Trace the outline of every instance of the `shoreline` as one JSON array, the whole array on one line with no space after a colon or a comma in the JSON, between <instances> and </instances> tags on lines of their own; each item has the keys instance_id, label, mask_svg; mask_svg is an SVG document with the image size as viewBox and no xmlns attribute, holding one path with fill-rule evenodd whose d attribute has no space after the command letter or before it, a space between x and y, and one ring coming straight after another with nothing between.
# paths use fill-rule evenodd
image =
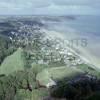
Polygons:
<instances>
[{"instance_id":1,"label":"shoreline","mask_svg":"<svg viewBox=\"0 0 100 100\"><path fill-rule=\"evenodd\" d=\"M75 47L74 48L68 47L67 43L68 44L68 41L66 41L66 48L77 56L86 64L95 69L100 69L99 67L98 64L93 64L93 63L91 63L91 61L88 60L89 59L85 57L82 55L81 49L82 49L83 52L87 52L83 49L81 48L80 50ZM43 32L45 32L49 36L53 38L60 38L60 39L65 39L65 37L64 34L62 35L61 33L55 31L50 31L50 30L42 29ZM78 50L80 53L79 55L76 50ZM76 50L75 50L76 49ZM88 53L88 52L87 53Z\"/></svg>"}]
</instances>

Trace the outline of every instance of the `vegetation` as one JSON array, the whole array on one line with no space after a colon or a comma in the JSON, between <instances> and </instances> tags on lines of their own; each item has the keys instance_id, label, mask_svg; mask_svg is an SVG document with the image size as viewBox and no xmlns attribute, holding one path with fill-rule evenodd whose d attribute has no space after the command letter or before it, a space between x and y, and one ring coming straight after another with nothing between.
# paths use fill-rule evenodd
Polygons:
<instances>
[{"instance_id":1,"label":"vegetation","mask_svg":"<svg viewBox=\"0 0 100 100\"><path fill-rule=\"evenodd\" d=\"M98 71L95 67L95 69L91 67L86 64L81 64L76 67L84 71L85 73L96 76L98 78L100 78L100 74L99 69Z\"/></svg>"},{"instance_id":2,"label":"vegetation","mask_svg":"<svg viewBox=\"0 0 100 100\"><path fill-rule=\"evenodd\" d=\"M64 46L63 42L59 39L54 39L46 35L41 29L42 26L43 28L43 24L36 18L35 19L31 18L30 19L26 18L11 19L7 18L5 22L0 22L0 34L0 100L47 100L46 97L49 99L54 98L61 98L59 99L64 98L70 100L92 100L93 97L95 99L99 98L100 86L100 75L99 71L84 63L80 64L81 62L79 57L70 51ZM53 82L56 84L49 84Z\"/></svg>"},{"instance_id":3,"label":"vegetation","mask_svg":"<svg viewBox=\"0 0 100 100\"><path fill-rule=\"evenodd\" d=\"M79 75L83 74L84 73L80 70L75 69L77 68L70 68L66 66L64 67L59 67L49 68L45 69L39 73L38 73L36 78L40 83L41 85L45 86L49 83L51 79L56 80L56 81L62 79L66 77L68 81L69 80L70 80Z\"/></svg>"},{"instance_id":4,"label":"vegetation","mask_svg":"<svg viewBox=\"0 0 100 100\"><path fill-rule=\"evenodd\" d=\"M46 96L48 95L48 91L44 88L39 88L41 89L35 89L31 92L26 90L21 90L23 89L18 90L17 94L15 96L14 100L41 100Z\"/></svg>"},{"instance_id":5,"label":"vegetation","mask_svg":"<svg viewBox=\"0 0 100 100\"><path fill-rule=\"evenodd\" d=\"M24 70L25 62L24 58L22 54L23 54L23 51L20 47L18 50L11 55L6 58L1 65L0 70L0 74L3 74L8 75L16 71L20 70Z\"/></svg>"},{"instance_id":6,"label":"vegetation","mask_svg":"<svg viewBox=\"0 0 100 100\"><path fill-rule=\"evenodd\" d=\"M100 82L99 80L95 80L95 79L91 77L91 79L88 77L84 75L80 76L78 76L78 77L70 81L66 81L68 80L65 78L57 82L57 85L55 87L51 87L50 92L51 96L58 98L65 98L69 100L86 100L86 98L87 98L95 93L95 92L100 91ZM94 98L98 98L100 96L95 97L94 95ZM95 100L99 100L97 99L92 99ZM91 98L90 100L92 100Z\"/></svg>"},{"instance_id":7,"label":"vegetation","mask_svg":"<svg viewBox=\"0 0 100 100\"><path fill-rule=\"evenodd\" d=\"M11 54L16 50L9 39L7 37L0 35L0 65L4 59L5 58Z\"/></svg>"},{"instance_id":8,"label":"vegetation","mask_svg":"<svg viewBox=\"0 0 100 100\"><path fill-rule=\"evenodd\" d=\"M95 93L91 96L86 99L87 100L99 100L100 98L100 92L97 92Z\"/></svg>"}]
</instances>

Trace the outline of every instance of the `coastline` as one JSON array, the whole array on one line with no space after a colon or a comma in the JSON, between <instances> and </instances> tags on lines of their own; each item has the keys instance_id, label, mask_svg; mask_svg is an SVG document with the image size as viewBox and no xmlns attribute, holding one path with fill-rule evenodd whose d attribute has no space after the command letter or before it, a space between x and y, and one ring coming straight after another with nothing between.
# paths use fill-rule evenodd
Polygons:
<instances>
[{"instance_id":1,"label":"coastline","mask_svg":"<svg viewBox=\"0 0 100 100\"><path fill-rule=\"evenodd\" d=\"M76 55L86 64L96 69L99 69L100 71L99 64L95 62L93 63L92 64L90 58L89 61L87 56L86 58L86 54L88 56L91 56L91 58L94 56L89 55L88 52L89 51L87 51L81 47L80 48L74 47L72 48L67 45L66 46L66 48L70 51ZM66 35L65 37L64 34L59 33L61 32L52 31L44 29L41 30L44 32L49 36L56 39L57 38L64 39L62 40L66 39ZM68 45L68 41L66 41L66 45L67 43ZM65 46L65 45L64 44L64 46ZM83 57L83 55L84 55L84 56Z\"/></svg>"}]
</instances>

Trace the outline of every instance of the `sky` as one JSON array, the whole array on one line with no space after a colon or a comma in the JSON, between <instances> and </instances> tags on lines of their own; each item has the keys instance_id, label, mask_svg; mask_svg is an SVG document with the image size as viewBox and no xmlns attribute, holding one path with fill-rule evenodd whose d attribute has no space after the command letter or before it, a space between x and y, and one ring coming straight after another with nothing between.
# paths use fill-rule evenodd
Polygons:
<instances>
[{"instance_id":1,"label":"sky","mask_svg":"<svg viewBox=\"0 0 100 100\"><path fill-rule=\"evenodd\" d=\"M100 0L0 0L0 15L100 15L99 11L100 9Z\"/></svg>"}]
</instances>

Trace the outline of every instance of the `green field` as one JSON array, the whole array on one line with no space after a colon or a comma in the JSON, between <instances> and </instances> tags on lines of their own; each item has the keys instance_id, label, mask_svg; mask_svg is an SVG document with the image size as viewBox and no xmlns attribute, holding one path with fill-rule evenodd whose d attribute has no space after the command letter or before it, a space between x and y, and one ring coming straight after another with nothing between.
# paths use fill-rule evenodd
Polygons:
<instances>
[{"instance_id":1,"label":"green field","mask_svg":"<svg viewBox=\"0 0 100 100\"><path fill-rule=\"evenodd\" d=\"M60 67L50 68L44 69L42 72L38 73L36 78L40 83L41 85L46 86L50 81L51 83L51 79L58 80L66 77L68 80L69 80L79 75L84 73L84 72L78 69L65 66L64 67Z\"/></svg>"},{"instance_id":2,"label":"green field","mask_svg":"<svg viewBox=\"0 0 100 100\"><path fill-rule=\"evenodd\" d=\"M23 70L24 69L25 59L23 55L23 51L20 47L18 50L11 55L6 58L5 59L1 65L0 68L0 74L4 74L8 75L16 71Z\"/></svg>"},{"instance_id":3,"label":"green field","mask_svg":"<svg viewBox=\"0 0 100 100\"><path fill-rule=\"evenodd\" d=\"M76 68L64 66L65 67L59 67L47 68L42 71L39 73L37 75L36 79L39 80L40 84L44 86L46 86L50 81L51 83L51 79L58 80L66 77L69 81L71 79L78 75L83 74L81 73L86 73L87 71L88 74L97 76L97 78L100 78L100 72L95 69L94 69L89 66L85 64L80 64L82 65L78 65Z\"/></svg>"},{"instance_id":4,"label":"green field","mask_svg":"<svg viewBox=\"0 0 100 100\"><path fill-rule=\"evenodd\" d=\"M42 97L48 96L48 90L40 88L41 89L36 89L32 91L32 99L30 100L42 100L44 98Z\"/></svg>"},{"instance_id":5,"label":"green field","mask_svg":"<svg viewBox=\"0 0 100 100\"><path fill-rule=\"evenodd\" d=\"M18 91L16 95L14 100L41 100L46 96L48 96L48 90L44 88L39 88L41 89L34 89L31 93L30 91L21 89L19 90Z\"/></svg>"},{"instance_id":6,"label":"green field","mask_svg":"<svg viewBox=\"0 0 100 100\"><path fill-rule=\"evenodd\" d=\"M44 69L50 67L44 64L36 64L32 63L31 66L32 66L31 69L32 69L34 74L38 74L40 72Z\"/></svg>"},{"instance_id":7,"label":"green field","mask_svg":"<svg viewBox=\"0 0 100 100\"><path fill-rule=\"evenodd\" d=\"M100 78L100 71L98 71L95 67L95 69L90 66L89 66L86 64L80 64L82 65L78 65L77 68L80 69L89 74L97 76L97 78Z\"/></svg>"}]
</instances>

